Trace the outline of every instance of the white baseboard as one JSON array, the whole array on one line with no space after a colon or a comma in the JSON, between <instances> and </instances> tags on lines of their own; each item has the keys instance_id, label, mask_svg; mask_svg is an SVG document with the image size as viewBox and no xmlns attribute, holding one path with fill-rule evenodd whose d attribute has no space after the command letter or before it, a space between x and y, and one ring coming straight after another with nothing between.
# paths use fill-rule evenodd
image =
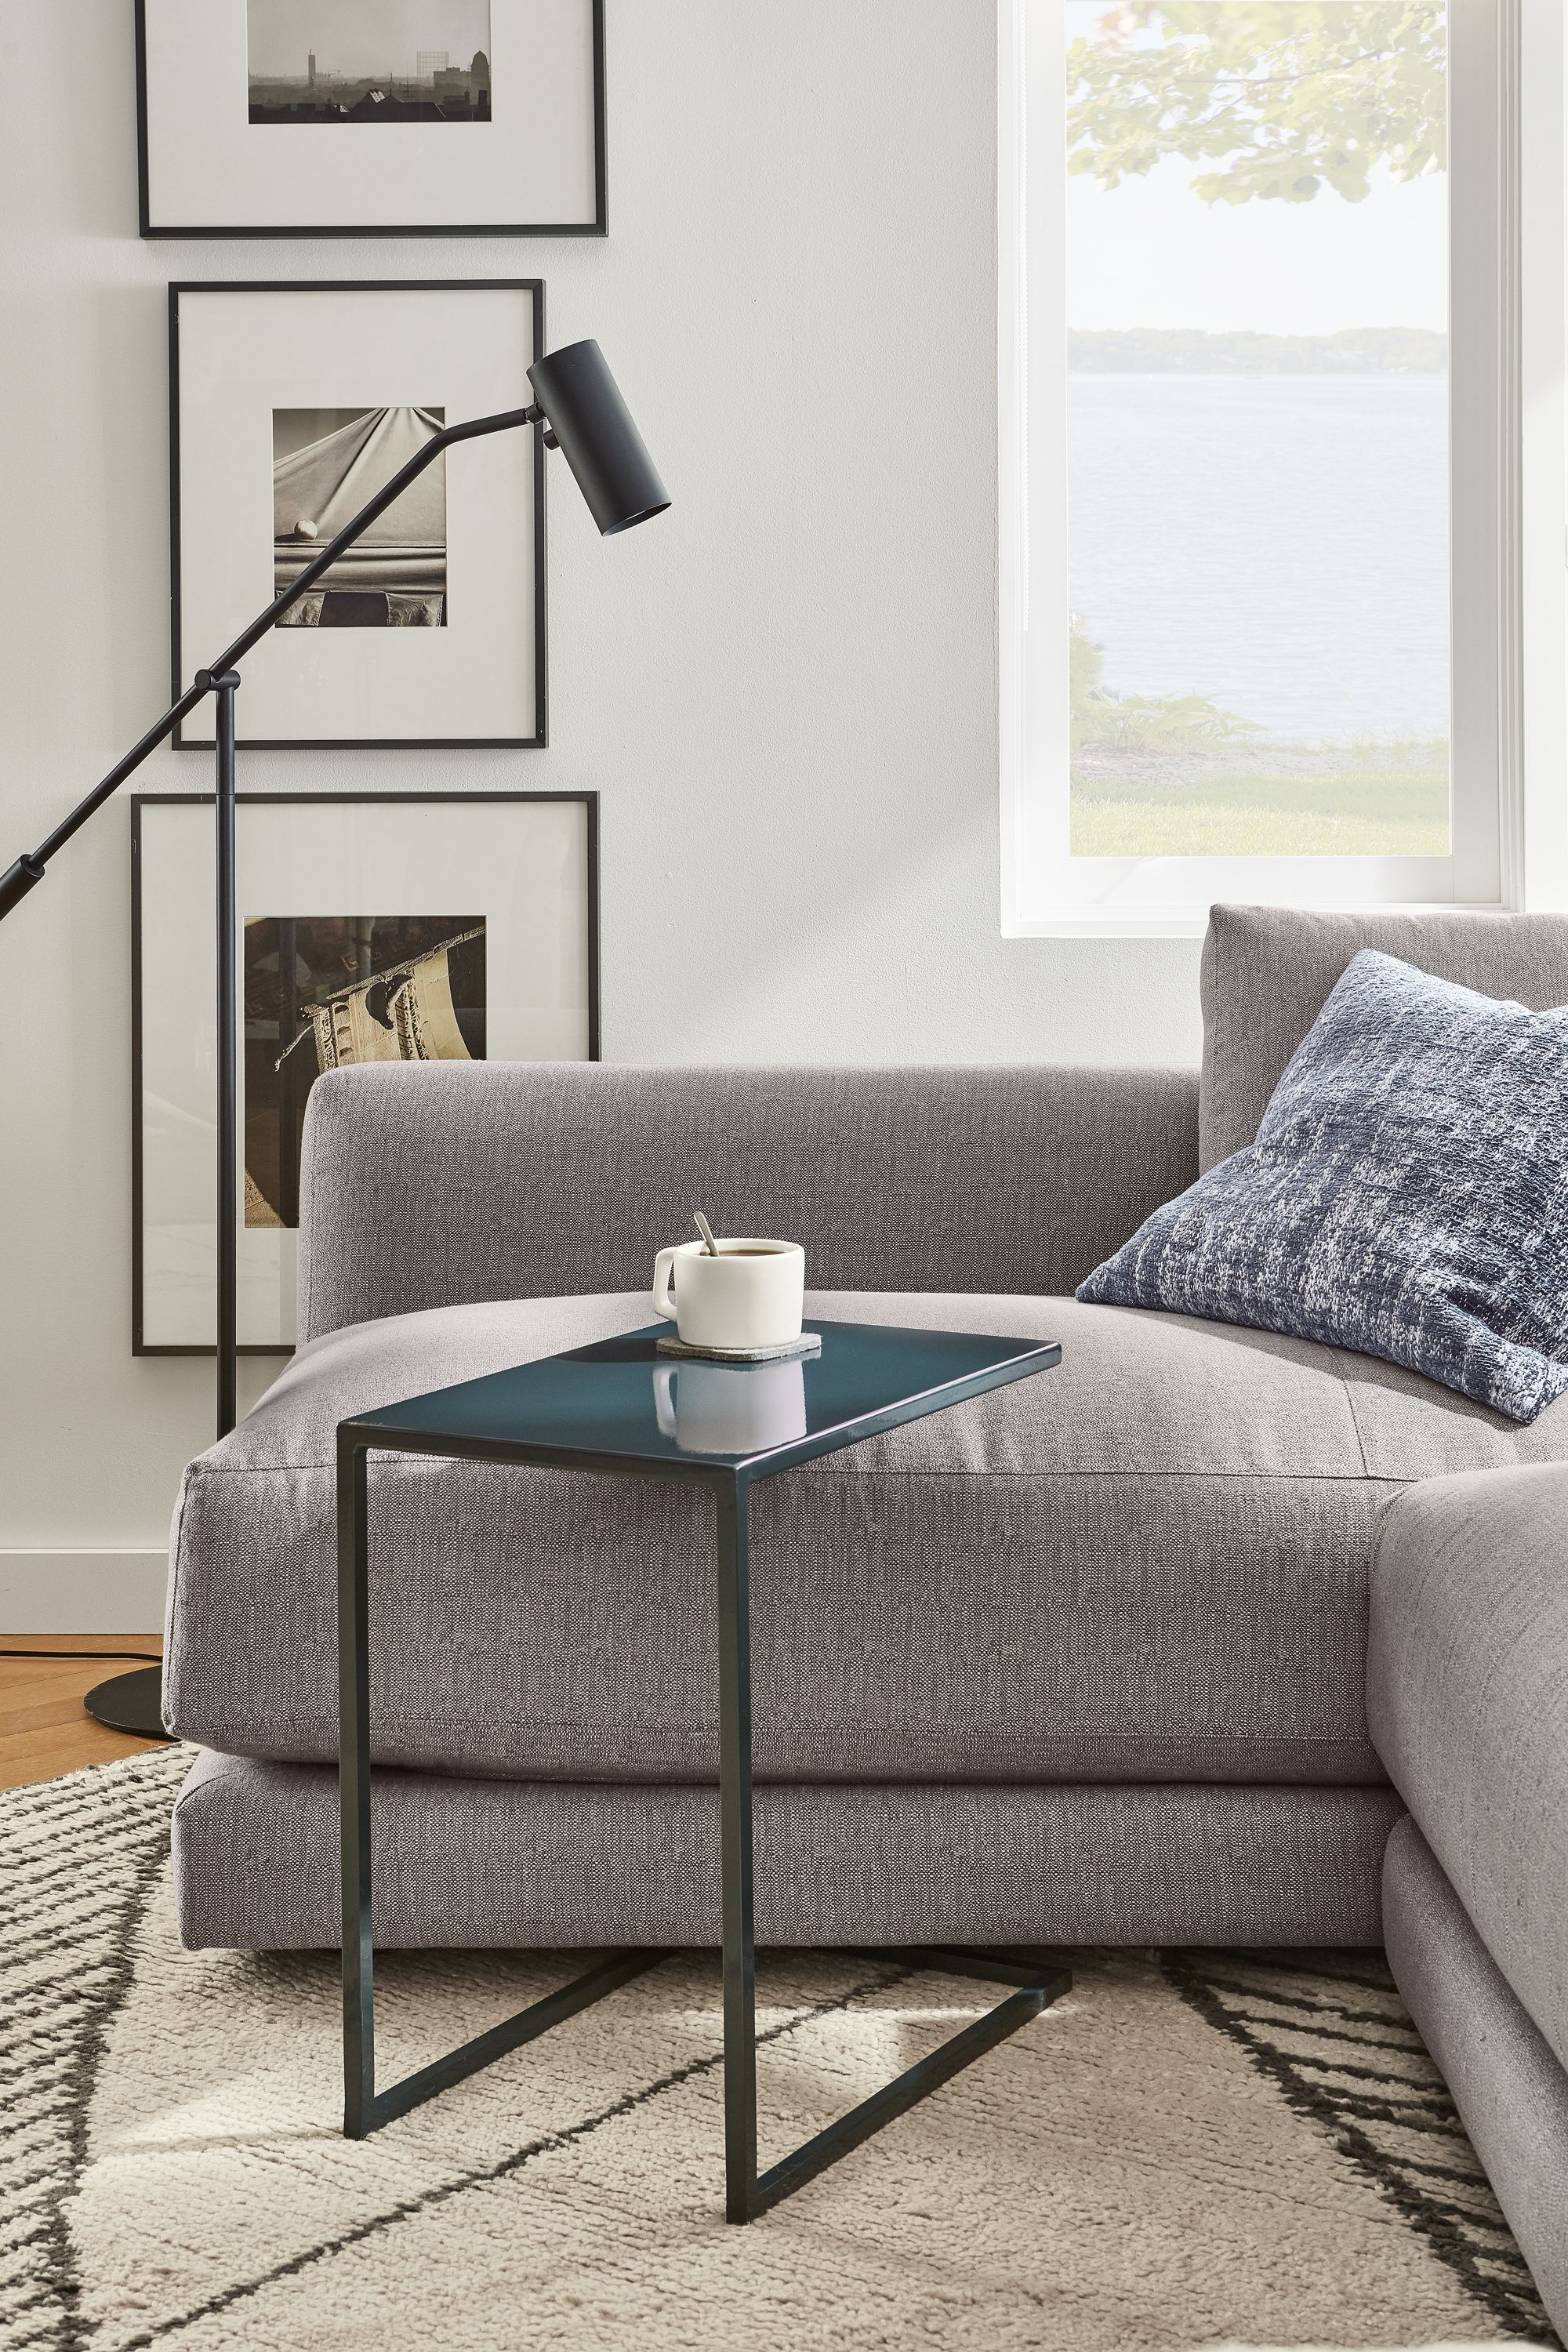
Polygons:
<instances>
[{"instance_id":1,"label":"white baseboard","mask_svg":"<svg viewBox=\"0 0 1568 2352\"><path fill-rule=\"evenodd\" d=\"M165 1549L103 1549L79 1550L0 1549L0 1634L87 1633L146 1635L162 1633L168 1562Z\"/></svg>"}]
</instances>

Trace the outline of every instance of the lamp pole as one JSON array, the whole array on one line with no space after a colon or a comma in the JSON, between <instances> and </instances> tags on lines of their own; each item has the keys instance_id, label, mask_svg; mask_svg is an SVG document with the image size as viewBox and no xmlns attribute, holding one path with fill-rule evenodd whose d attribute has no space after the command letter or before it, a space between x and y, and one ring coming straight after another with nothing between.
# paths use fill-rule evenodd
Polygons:
<instances>
[{"instance_id":1,"label":"lamp pole","mask_svg":"<svg viewBox=\"0 0 1568 2352\"><path fill-rule=\"evenodd\" d=\"M543 427L545 446L563 453L602 534L612 535L664 510L670 501L596 342L588 339L548 355L527 370L537 399L526 406L442 427L411 457L243 631L33 852L18 856L0 877L0 921L41 882L51 859L210 692L216 698L216 1436L227 1436L237 1419L237 1275L240 1170L236 846L237 664L438 456L459 442L534 425ZM164 1738L159 1670L153 1667L112 1678L88 1695L88 1709L107 1725L153 1738Z\"/></svg>"},{"instance_id":2,"label":"lamp pole","mask_svg":"<svg viewBox=\"0 0 1568 2352\"><path fill-rule=\"evenodd\" d=\"M238 1021L237 1014L237 908L236 809L237 795L236 703L239 674L227 667L210 680L216 696L216 1064L218 1114L216 1266L217 1435L220 1440L235 1427L237 1417L237 1290L239 1151L238 1143Z\"/></svg>"}]
</instances>

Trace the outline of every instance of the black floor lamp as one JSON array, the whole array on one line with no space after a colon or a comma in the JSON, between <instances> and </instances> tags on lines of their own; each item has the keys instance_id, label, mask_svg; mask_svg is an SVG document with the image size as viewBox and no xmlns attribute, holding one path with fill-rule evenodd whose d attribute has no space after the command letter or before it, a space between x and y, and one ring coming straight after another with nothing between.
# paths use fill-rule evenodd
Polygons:
<instances>
[{"instance_id":1,"label":"black floor lamp","mask_svg":"<svg viewBox=\"0 0 1568 2352\"><path fill-rule=\"evenodd\" d=\"M236 695L240 683L237 664L441 452L456 443L522 426L541 425L546 447L562 449L602 535L616 534L666 509L669 499L595 341L586 339L547 355L527 370L535 398L528 406L447 426L436 433L220 656L32 854L21 856L0 877L0 920L42 879L50 859L209 692L216 698L216 832L217 1235L216 1434L226 1436L237 1421L238 1144L237 1017L236 781ZM86 1705L97 1719L116 1729L163 1738L160 1668L152 1666L110 1679L88 1695Z\"/></svg>"}]
</instances>

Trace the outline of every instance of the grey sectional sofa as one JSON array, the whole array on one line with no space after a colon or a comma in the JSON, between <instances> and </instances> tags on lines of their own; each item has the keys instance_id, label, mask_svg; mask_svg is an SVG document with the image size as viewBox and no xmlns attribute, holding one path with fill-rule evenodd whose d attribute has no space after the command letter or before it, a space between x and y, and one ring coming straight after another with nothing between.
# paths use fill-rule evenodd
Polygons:
<instances>
[{"instance_id":1,"label":"grey sectional sofa","mask_svg":"<svg viewBox=\"0 0 1568 2352\"><path fill-rule=\"evenodd\" d=\"M1382 1759L1410 1810L1391 1834L1384 1869L1384 1936L1392 1966L1408 2006L1449 2084L1560 2332L1568 2338L1568 1469L1553 1464L1428 1480L1401 1493L1381 1526L1373 1581L1368 1696L1370 1722Z\"/></svg>"},{"instance_id":2,"label":"grey sectional sofa","mask_svg":"<svg viewBox=\"0 0 1568 2352\"><path fill-rule=\"evenodd\" d=\"M1568 1002L1568 919L1314 916L1216 908L1205 950L1203 1072L1028 1068L684 1070L516 1066L369 1066L321 1079L307 1118L300 1352L240 1429L189 1468L174 1526L166 1696L171 1727L205 1748L175 1811L182 1931L192 1945L309 1946L336 1941L333 1429L343 1415L646 1322L652 1255L703 1205L730 1228L802 1238L816 1313L1058 1339L1061 1367L767 1482L752 1503L757 1921L761 1939L1388 1944L1401 1984L1450 2079L1559 2324L1568 2323L1568 1741L1567 1399L1524 1430L1415 1376L1347 1351L1184 1318L1077 1305L1072 1287L1157 1205L1249 1139L1282 1067L1355 948L1373 943L1448 977L1540 1006ZM384 1456L374 1463L372 1666L380 1938L410 1945L718 1940L712 1587L701 1497L666 1485Z\"/></svg>"}]
</instances>

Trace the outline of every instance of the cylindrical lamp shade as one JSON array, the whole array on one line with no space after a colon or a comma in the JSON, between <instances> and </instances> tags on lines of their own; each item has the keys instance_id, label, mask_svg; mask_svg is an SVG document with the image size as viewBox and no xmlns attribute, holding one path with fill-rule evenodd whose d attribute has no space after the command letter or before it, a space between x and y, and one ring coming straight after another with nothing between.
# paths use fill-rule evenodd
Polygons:
<instances>
[{"instance_id":1,"label":"cylindrical lamp shade","mask_svg":"<svg viewBox=\"0 0 1568 2352\"><path fill-rule=\"evenodd\" d=\"M535 397L568 463L601 533L609 536L663 511L671 502L596 341L590 338L550 353L527 370Z\"/></svg>"}]
</instances>

